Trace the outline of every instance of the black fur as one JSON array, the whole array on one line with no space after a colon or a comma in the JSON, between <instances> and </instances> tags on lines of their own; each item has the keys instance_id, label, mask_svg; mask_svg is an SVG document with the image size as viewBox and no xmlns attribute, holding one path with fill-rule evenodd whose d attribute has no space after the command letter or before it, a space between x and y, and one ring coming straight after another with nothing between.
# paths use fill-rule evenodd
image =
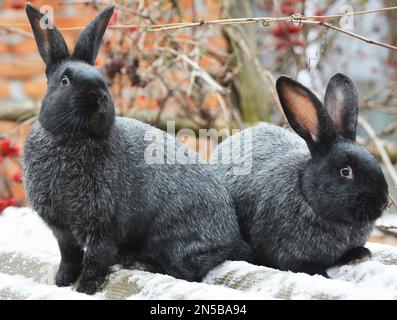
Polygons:
<instances>
[{"instance_id":1,"label":"black fur","mask_svg":"<svg viewBox=\"0 0 397 320\"><path fill-rule=\"evenodd\" d=\"M344 263L366 255L367 249L363 248L374 226L375 220L380 217L387 204L388 187L380 167L376 160L366 149L355 142L358 108L357 92L352 81L342 74L336 74L330 81L327 89L325 106L305 87L289 78L280 77L276 83L281 103L290 124L301 137L285 129L271 125L264 124L248 129L231 137L218 146L216 169L225 182L234 201L243 238L251 244L255 257L256 263L284 270L326 275L326 269L340 262ZM252 161L251 173L239 176L232 173L237 165ZM346 177L341 175L341 169L347 166L352 167L352 176ZM295 117L304 108L308 112L315 110L315 115ZM230 154L240 155L240 161L227 161Z\"/></svg>"},{"instance_id":2,"label":"black fur","mask_svg":"<svg viewBox=\"0 0 397 320\"><path fill-rule=\"evenodd\" d=\"M55 68L58 63L67 59L70 57L67 47L66 43L57 28L53 27L48 29L42 29L40 25L40 21L44 16L41 12L32 6L28 4L26 6L26 12L34 34L38 48L40 54L47 67L47 74L55 69Z\"/></svg>"},{"instance_id":3,"label":"black fur","mask_svg":"<svg viewBox=\"0 0 397 320\"><path fill-rule=\"evenodd\" d=\"M337 262L337 264L342 265L347 264L354 261L359 260L367 259L372 257L371 251L367 248L363 247L357 247L343 255Z\"/></svg>"},{"instance_id":4,"label":"black fur","mask_svg":"<svg viewBox=\"0 0 397 320\"><path fill-rule=\"evenodd\" d=\"M227 190L210 167L193 152L164 132L135 120L116 118L111 96L101 73L91 65L96 57L100 41L114 7L108 8L93 21L82 34L77 44L78 52L69 57L61 35L57 30L39 30L38 22L41 15L36 9L27 4L27 13L33 27L40 52L47 66L48 90L43 100L39 121L34 124L26 141L23 158L25 190L32 206L52 230L58 241L62 260L55 280L58 286L72 285L81 276L77 291L92 294L103 284L110 266L117 263L130 268L138 263L146 264L149 271L163 273L191 281L200 281L210 269L228 259L249 259L251 250L241 239L232 202ZM153 150L164 153L165 163L147 161L146 156ZM176 157L175 164L166 162Z\"/></svg>"},{"instance_id":5,"label":"black fur","mask_svg":"<svg viewBox=\"0 0 397 320\"><path fill-rule=\"evenodd\" d=\"M74 50L73 57L76 60L80 60L92 65L94 65L97 56L100 48L101 41L103 37L107 27L108 22L113 14L114 10L114 6L110 6L94 19L80 35L76 46Z\"/></svg>"}]
</instances>

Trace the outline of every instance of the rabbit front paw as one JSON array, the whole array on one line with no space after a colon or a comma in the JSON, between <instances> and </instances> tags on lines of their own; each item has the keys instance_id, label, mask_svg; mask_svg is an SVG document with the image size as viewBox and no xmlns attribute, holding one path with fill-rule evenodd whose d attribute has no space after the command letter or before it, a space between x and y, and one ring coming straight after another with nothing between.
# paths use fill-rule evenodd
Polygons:
<instances>
[{"instance_id":1,"label":"rabbit front paw","mask_svg":"<svg viewBox=\"0 0 397 320\"><path fill-rule=\"evenodd\" d=\"M55 280L55 284L59 287L66 287L71 285L76 282L78 278L80 273L79 270L78 270L71 268L60 267L56 275Z\"/></svg>"},{"instance_id":2,"label":"rabbit front paw","mask_svg":"<svg viewBox=\"0 0 397 320\"><path fill-rule=\"evenodd\" d=\"M348 264L355 261L360 260L371 258L371 252L368 248L362 247L357 247L349 251L340 258L337 263L339 265Z\"/></svg>"},{"instance_id":3,"label":"rabbit front paw","mask_svg":"<svg viewBox=\"0 0 397 320\"><path fill-rule=\"evenodd\" d=\"M325 269L322 267L315 265L308 264L303 266L298 270L298 272L302 272L307 274L310 275L318 275L322 276L326 278L330 278L328 274L327 273L326 269Z\"/></svg>"},{"instance_id":4,"label":"rabbit front paw","mask_svg":"<svg viewBox=\"0 0 397 320\"><path fill-rule=\"evenodd\" d=\"M105 277L102 277L98 279L81 279L77 288L77 292L84 293L90 295L91 295L95 294L98 289L102 286L105 280Z\"/></svg>"}]
</instances>

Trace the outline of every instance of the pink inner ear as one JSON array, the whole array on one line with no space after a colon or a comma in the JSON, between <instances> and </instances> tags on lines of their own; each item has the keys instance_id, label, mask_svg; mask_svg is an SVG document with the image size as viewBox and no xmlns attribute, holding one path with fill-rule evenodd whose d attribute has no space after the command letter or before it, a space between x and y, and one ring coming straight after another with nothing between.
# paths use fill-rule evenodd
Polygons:
<instances>
[{"instance_id":1,"label":"pink inner ear","mask_svg":"<svg viewBox=\"0 0 397 320\"><path fill-rule=\"evenodd\" d=\"M316 108L312 102L310 98L304 90L300 88L294 88L292 89L286 89L284 93L284 97L285 101L288 106L290 112L292 112L297 121L302 126L311 134L313 141L318 141L319 131L319 126L317 112Z\"/></svg>"}]
</instances>

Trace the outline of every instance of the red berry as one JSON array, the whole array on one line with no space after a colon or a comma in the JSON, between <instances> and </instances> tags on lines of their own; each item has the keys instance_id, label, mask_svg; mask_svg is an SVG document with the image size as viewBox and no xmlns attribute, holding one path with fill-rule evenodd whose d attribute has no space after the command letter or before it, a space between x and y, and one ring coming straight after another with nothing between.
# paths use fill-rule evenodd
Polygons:
<instances>
[{"instance_id":1,"label":"red berry","mask_svg":"<svg viewBox=\"0 0 397 320\"><path fill-rule=\"evenodd\" d=\"M0 199L0 212L1 212L8 207L8 203L9 202L5 201L5 199Z\"/></svg>"},{"instance_id":2,"label":"red berry","mask_svg":"<svg viewBox=\"0 0 397 320\"><path fill-rule=\"evenodd\" d=\"M280 38L288 38L290 34L293 34L298 33L302 30L301 26L296 25L292 24L283 24L279 23L281 24L277 24L272 30L273 35Z\"/></svg>"},{"instance_id":3,"label":"red berry","mask_svg":"<svg viewBox=\"0 0 397 320\"><path fill-rule=\"evenodd\" d=\"M137 97L141 100L146 100L147 96L146 98L146 95L140 95Z\"/></svg>"},{"instance_id":4,"label":"red berry","mask_svg":"<svg viewBox=\"0 0 397 320\"><path fill-rule=\"evenodd\" d=\"M123 33L133 33L137 31L139 29L135 26L133 26L126 28L122 29L123 31Z\"/></svg>"},{"instance_id":5,"label":"red berry","mask_svg":"<svg viewBox=\"0 0 397 320\"><path fill-rule=\"evenodd\" d=\"M280 25L281 24L277 24L272 30L273 35L277 37L281 37L284 36L284 33Z\"/></svg>"},{"instance_id":6,"label":"red berry","mask_svg":"<svg viewBox=\"0 0 397 320\"><path fill-rule=\"evenodd\" d=\"M4 198L0 198L0 212L4 211L7 208L11 206L15 206L17 205L17 201L13 198L9 198L5 197Z\"/></svg>"},{"instance_id":7,"label":"red berry","mask_svg":"<svg viewBox=\"0 0 397 320\"><path fill-rule=\"evenodd\" d=\"M2 156L17 157L19 156L19 148L17 147L11 146L11 144L9 140L7 139L4 139L0 140L0 152Z\"/></svg>"},{"instance_id":8,"label":"red berry","mask_svg":"<svg viewBox=\"0 0 397 320\"><path fill-rule=\"evenodd\" d=\"M15 207L17 204L17 203L16 199L12 198L9 198L8 201L8 205L11 206Z\"/></svg>"},{"instance_id":9,"label":"red berry","mask_svg":"<svg viewBox=\"0 0 397 320\"><path fill-rule=\"evenodd\" d=\"M3 139L1 140L0 141L0 150L2 154L7 155L9 153L10 149L10 141L7 139Z\"/></svg>"},{"instance_id":10,"label":"red berry","mask_svg":"<svg viewBox=\"0 0 397 320\"><path fill-rule=\"evenodd\" d=\"M325 15L325 11L321 9L318 9L314 12L314 16L323 16ZM325 21L325 19L323 18L316 18L316 20L321 22L324 23Z\"/></svg>"},{"instance_id":11,"label":"red berry","mask_svg":"<svg viewBox=\"0 0 397 320\"><path fill-rule=\"evenodd\" d=\"M276 50L280 50L286 48L287 46L287 45L286 41L282 40L276 40L274 43L275 48Z\"/></svg>"},{"instance_id":12,"label":"red berry","mask_svg":"<svg viewBox=\"0 0 397 320\"><path fill-rule=\"evenodd\" d=\"M8 156L13 157L17 157L20 155L20 151L19 148L15 147L12 147L9 153L8 152Z\"/></svg>"},{"instance_id":13,"label":"red berry","mask_svg":"<svg viewBox=\"0 0 397 320\"><path fill-rule=\"evenodd\" d=\"M325 11L321 9L317 9L314 13L314 16L324 16L325 15Z\"/></svg>"},{"instance_id":14,"label":"red berry","mask_svg":"<svg viewBox=\"0 0 397 320\"><path fill-rule=\"evenodd\" d=\"M1 165L4 161L4 157L0 155L0 163Z\"/></svg>"},{"instance_id":15,"label":"red berry","mask_svg":"<svg viewBox=\"0 0 397 320\"><path fill-rule=\"evenodd\" d=\"M300 32L302 28L300 28L302 27L297 25L291 24L287 24L287 29L289 33L296 33Z\"/></svg>"},{"instance_id":16,"label":"red berry","mask_svg":"<svg viewBox=\"0 0 397 320\"><path fill-rule=\"evenodd\" d=\"M295 8L291 5L286 4L282 4L280 7L280 11L284 14L289 15L291 15L295 13Z\"/></svg>"},{"instance_id":17,"label":"red berry","mask_svg":"<svg viewBox=\"0 0 397 320\"><path fill-rule=\"evenodd\" d=\"M12 174L12 178L13 182L18 183L22 183L22 175L19 171L17 174L16 172L13 176Z\"/></svg>"},{"instance_id":18,"label":"red berry","mask_svg":"<svg viewBox=\"0 0 397 320\"><path fill-rule=\"evenodd\" d=\"M19 10L24 8L25 6L25 5L24 1L18 0L13 0L11 3L11 8L14 9Z\"/></svg>"}]
</instances>

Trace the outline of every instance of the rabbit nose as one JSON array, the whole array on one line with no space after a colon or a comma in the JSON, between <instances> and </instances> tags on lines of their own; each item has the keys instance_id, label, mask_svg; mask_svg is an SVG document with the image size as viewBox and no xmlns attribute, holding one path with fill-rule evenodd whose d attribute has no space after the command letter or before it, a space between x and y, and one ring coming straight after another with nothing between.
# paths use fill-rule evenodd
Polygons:
<instances>
[{"instance_id":1,"label":"rabbit nose","mask_svg":"<svg viewBox=\"0 0 397 320\"><path fill-rule=\"evenodd\" d=\"M87 93L90 98L91 99L95 100L99 103L103 101L106 97L107 95L105 90L101 89L93 91L90 91Z\"/></svg>"}]
</instances>

